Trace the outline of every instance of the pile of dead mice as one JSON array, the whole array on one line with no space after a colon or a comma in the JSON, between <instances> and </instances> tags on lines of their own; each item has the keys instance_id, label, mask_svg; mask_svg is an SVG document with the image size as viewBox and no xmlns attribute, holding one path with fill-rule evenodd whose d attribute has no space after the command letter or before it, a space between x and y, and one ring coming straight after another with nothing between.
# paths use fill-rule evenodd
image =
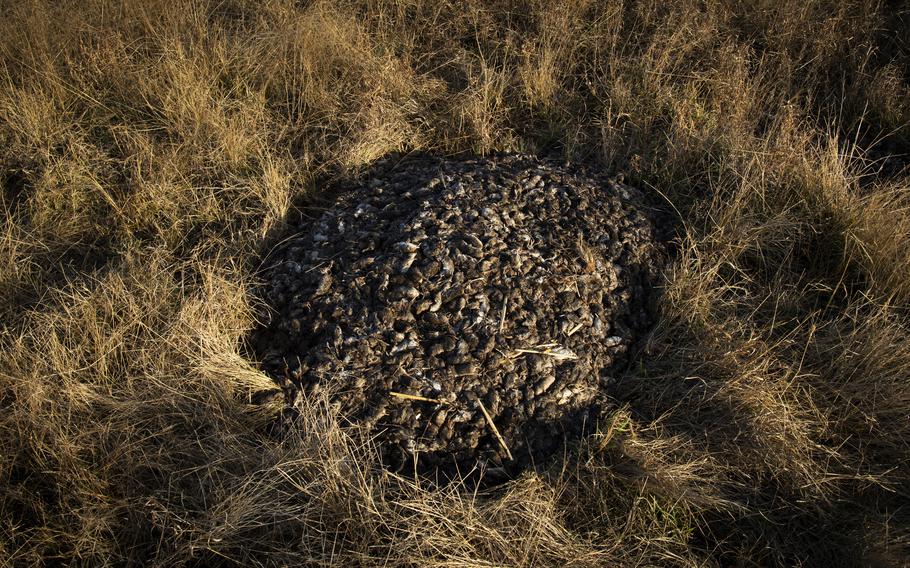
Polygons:
<instances>
[{"instance_id":1,"label":"pile of dead mice","mask_svg":"<svg viewBox=\"0 0 910 568\"><path fill-rule=\"evenodd\" d=\"M283 388L288 409L283 420L291 423L303 397L325 391L346 420L374 431L388 467L449 468L522 468L551 454L589 418L588 413L600 404L630 348L651 326L650 304L664 254L655 238L653 225L637 191L615 180L522 155L511 154L469 159L446 159L427 155L383 160L362 178L344 183L333 203L293 226L293 234L267 257L262 274L263 325L252 335L252 344L265 369Z\"/></svg>"}]
</instances>

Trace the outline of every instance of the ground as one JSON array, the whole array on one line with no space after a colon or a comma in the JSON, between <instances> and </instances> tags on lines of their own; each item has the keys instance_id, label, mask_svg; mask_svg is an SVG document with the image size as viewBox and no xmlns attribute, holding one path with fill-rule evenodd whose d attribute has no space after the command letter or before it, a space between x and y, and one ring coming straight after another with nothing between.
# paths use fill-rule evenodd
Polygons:
<instances>
[{"instance_id":1,"label":"ground","mask_svg":"<svg viewBox=\"0 0 910 568\"><path fill-rule=\"evenodd\" d=\"M910 109L910 13L902 2L699 2L687 0L627 2L247 1L150 2L7 0L0 23L0 456L0 559L10 565L72 564L211 565L601 566L606 565L904 565L910 555L910 319L910 220L906 163ZM355 175L391 152L448 154L517 151L583 164L618 175L672 212L674 259L664 275L656 327L626 370L611 413L587 436L539 469L485 493L454 485L435 488L377 468L377 445L363 432L341 426L326 399L308 398L296 436L275 440L266 429L278 410L267 395L274 388L243 342L255 324L259 259L276 244L292 214L317 207L333 179Z\"/></svg>"}]
</instances>

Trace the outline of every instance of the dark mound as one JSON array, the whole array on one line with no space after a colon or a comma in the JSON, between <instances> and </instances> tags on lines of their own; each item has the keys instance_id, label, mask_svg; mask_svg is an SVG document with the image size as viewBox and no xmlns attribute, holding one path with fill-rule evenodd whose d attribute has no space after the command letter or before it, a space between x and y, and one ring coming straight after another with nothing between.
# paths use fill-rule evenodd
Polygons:
<instances>
[{"instance_id":1,"label":"dark mound","mask_svg":"<svg viewBox=\"0 0 910 568\"><path fill-rule=\"evenodd\" d=\"M262 297L273 310L263 328L254 333L253 343L267 371L283 386L290 409L307 393L327 388L349 421L368 424L377 434L388 466L404 467L417 457L418 468L495 466L518 469L559 449L566 433L578 432L631 345L651 324L647 299L657 276L661 248L654 243L650 220L635 203L637 192L611 179L581 175L526 156L512 155L459 161L428 157L384 161L361 183L348 183L333 206L297 227L300 236L283 244L270 258Z\"/></svg>"}]
</instances>

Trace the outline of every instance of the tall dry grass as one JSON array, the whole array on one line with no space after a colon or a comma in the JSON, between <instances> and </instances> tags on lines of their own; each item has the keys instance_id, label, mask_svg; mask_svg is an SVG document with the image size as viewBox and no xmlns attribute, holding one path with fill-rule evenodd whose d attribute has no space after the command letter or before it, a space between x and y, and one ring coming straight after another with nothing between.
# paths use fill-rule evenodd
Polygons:
<instances>
[{"instance_id":1,"label":"tall dry grass","mask_svg":"<svg viewBox=\"0 0 910 568\"><path fill-rule=\"evenodd\" d=\"M0 21L0 458L0 555L7 565L337 565L485 566L724 565L904 565L910 557L910 215L907 171L889 155L910 149L910 11L900 2L688 2L430 2L421 0L56 2L6 1ZM545 467L488 493L416 482L376 469L373 443L359 431L341 428L326 401L316 400L291 439L273 440L263 428L277 409L271 382L244 356L243 337L252 326L257 258L281 232L287 217L322 190L325 179L355 172L390 151L443 152L515 150L552 154L622 172L674 216L676 255L666 275L658 325L614 393L616 402L593 434Z\"/></svg>"}]
</instances>

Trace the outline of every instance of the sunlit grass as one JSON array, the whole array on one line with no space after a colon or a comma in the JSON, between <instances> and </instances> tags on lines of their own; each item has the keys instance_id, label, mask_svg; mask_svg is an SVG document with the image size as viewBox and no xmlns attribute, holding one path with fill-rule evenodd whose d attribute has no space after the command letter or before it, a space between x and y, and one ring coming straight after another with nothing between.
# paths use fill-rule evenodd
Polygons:
<instances>
[{"instance_id":1,"label":"sunlit grass","mask_svg":"<svg viewBox=\"0 0 910 568\"><path fill-rule=\"evenodd\" d=\"M910 554L910 327L910 223L906 169L881 167L888 152L908 152L910 11L874 2L465 2L355 0L332 2L9 1L0 20L0 527L0 555L8 564L537 566L672 565L901 565ZM354 428L342 428L327 401L315 399L291 438L276 440L265 427L281 406L270 380L245 356L244 337L255 324L256 300L250 296L260 257L279 238L288 216L322 192L335 176L353 174L389 152L528 151L621 173L673 222L674 260L665 275L658 325L612 394L616 401L590 435L547 465L489 493L454 484L438 487L378 470L373 442Z\"/></svg>"}]
</instances>

